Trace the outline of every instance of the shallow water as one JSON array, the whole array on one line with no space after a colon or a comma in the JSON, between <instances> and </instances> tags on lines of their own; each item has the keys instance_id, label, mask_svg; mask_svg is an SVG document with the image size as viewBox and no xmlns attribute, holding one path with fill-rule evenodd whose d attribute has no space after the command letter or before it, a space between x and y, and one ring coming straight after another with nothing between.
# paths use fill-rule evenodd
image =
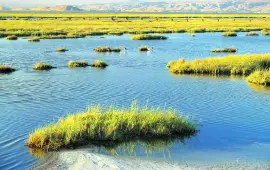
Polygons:
<instances>
[{"instance_id":1,"label":"shallow water","mask_svg":"<svg viewBox=\"0 0 270 170\"><path fill-rule=\"evenodd\" d=\"M227 54L213 54L209 52L212 48L235 47L240 50L236 54L255 53L269 53L270 37L246 37L243 32L237 37L222 37L220 33L205 33L192 37L188 34L170 34L168 40L162 41L131 41L129 35L118 37L95 38L60 40L43 40L39 43L30 43L23 39L16 41L8 41L0 38L0 64L11 64L20 71L7 75L0 75L0 169L24 169L30 167L39 160L29 154L28 150L24 145L29 133L48 122L56 121L60 116L83 110L90 104L114 104L118 106L129 106L134 99L143 104L147 102L153 106L170 107L178 110L203 125L198 135L185 141L185 145L177 143L171 147L170 157L164 157L161 153L146 155L138 152L137 156L141 157L187 161L224 161L237 160L260 161L270 161L270 89L260 86L250 85L240 78L196 76L179 76L171 75L166 68L167 61L184 57L189 60L211 56L221 56ZM96 59L105 60L110 66L102 71L94 68L76 69L70 69L66 67L68 60L79 60L83 59L90 62ZM92 48L104 45L115 47L122 45L127 48L126 52L119 53L96 54ZM59 68L46 72L32 71L32 65L42 60ZM136 50L140 45L147 45L154 47L153 52L141 53ZM54 52L59 47L68 48L70 52L62 53Z\"/></svg>"}]
</instances>

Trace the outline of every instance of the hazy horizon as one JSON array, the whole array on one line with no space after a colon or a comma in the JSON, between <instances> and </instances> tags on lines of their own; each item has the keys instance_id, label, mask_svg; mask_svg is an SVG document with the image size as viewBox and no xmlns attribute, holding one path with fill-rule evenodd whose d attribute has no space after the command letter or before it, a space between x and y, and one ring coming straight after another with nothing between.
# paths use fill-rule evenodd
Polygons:
<instances>
[{"instance_id":1,"label":"hazy horizon","mask_svg":"<svg viewBox=\"0 0 270 170\"><path fill-rule=\"evenodd\" d=\"M97 4L108 3L127 2L135 2L131 0L104 0L101 2L97 0L90 0L92 1L86 0L76 0L74 3L74 0L39 0L38 2L33 0L24 0L22 4L22 1L20 0L1 0L0 5L0 6L15 7L27 7L40 6L44 5L46 6L61 5L73 5L92 4ZM164 2L168 1L170 2L185 1L183 0L143 0L139 0L142 2ZM191 1L213 1L211 0L188 0ZM135 1L138 2L140 1Z\"/></svg>"}]
</instances>

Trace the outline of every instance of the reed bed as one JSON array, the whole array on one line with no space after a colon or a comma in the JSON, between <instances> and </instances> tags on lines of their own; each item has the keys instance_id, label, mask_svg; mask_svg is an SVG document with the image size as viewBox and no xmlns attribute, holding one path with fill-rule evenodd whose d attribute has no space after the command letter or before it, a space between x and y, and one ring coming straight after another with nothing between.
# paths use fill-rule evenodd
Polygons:
<instances>
[{"instance_id":1,"label":"reed bed","mask_svg":"<svg viewBox=\"0 0 270 170\"><path fill-rule=\"evenodd\" d=\"M270 54L249 54L245 55L234 55L220 58L220 57L216 58L196 59L198 60L190 61L186 61L183 59L181 59L177 61L171 61L168 63L168 67L170 72L176 74L202 74L225 75L248 75L257 70L259 70L270 69Z\"/></svg>"},{"instance_id":2,"label":"reed bed","mask_svg":"<svg viewBox=\"0 0 270 170\"><path fill-rule=\"evenodd\" d=\"M160 35L152 35L142 34L140 35L136 35L131 37L132 40L164 40L168 39L168 37Z\"/></svg>"},{"instance_id":3,"label":"reed bed","mask_svg":"<svg viewBox=\"0 0 270 170\"><path fill-rule=\"evenodd\" d=\"M224 32L222 35L222 36L227 37L236 37L237 35L237 33L235 32L229 31L231 32Z\"/></svg>"},{"instance_id":4,"label":"reed bed","mask_svg":"<svg viewBox=\"0 0 270 170\"><path fill-rule=\"evenodd\" d=\"M89 65L92 67L101 68L105 68L109 65L105 62L100 60L96 60L91 64Z\"/></svg>"},{"instance_id":5,"label":"reed bed","mask_svg":"<svg viewBox=\"0 0 270 170\"><path fill-rule=\"evenodd\" d=\"M214 48L216 49L212 49L211 52L218 53L225 52L229 53L233 53L237 52L237 49L235 48Z\"/></svg>"},{"instance_id":6,"label":"reed bed","mask_svg":"<svg viewBox=\"0 0 270 170\"><path fill-rule=\"evenodd\" d=\"M111 48L107 46L103 46L105 47L97 47L93 50L95 51L98 52L121 52L122 49L120 48Z\"/></svg>"},{"instance_id":7,"label":"reed bed","mask_svg":"<svg viewBox=\"0 0 270 170\"><path fill-rule=\"evenodd\" d=\"M11 73L17 70L15 70L15 69L8 65L0 65L0 73L2 74L6 74Z\"/></svg>"},{"instance_id":8,"label":"reed bed","mask_svg":"<svg viewBox=\"0 0 270 170\"><path fill-rule=\"evenodd\" d=\"M250 83L261 85L270 86L270 69L266 70L259 70L254 72L249 76L247 77L247 81Z\"/></svg>"},{"instance_id":9,"label":"reed bed","mask_svg":"<svg viewBox=\"0 0 270 170\"><path fill-rule=\"evenodd\" d=\"M150 108L146 106L141 108L134 103L133 103L130 108L126 108L118 109L113 106L107 108L97 105L90 106L85 112L81 112L67 116L67 117L59 119L59 121L54 124L48 125L42 128L38 128L34 132L30 134L26 144L28 147L50 151L58 150L62 148L67 148L91 143L92 142L113 142L126 141L131 139L146 138L157 138L155 137L169 138L175 136L186 136L195 134L197 132L195 124L189 122L186 117L180 116L173 110L162 110L158 108Z\"/></svg>"},{"instance_id":10,"label":"reed bed","mask_svg":"<svg viewBox=\"0 0 270 170\"><path fill-rule=\"evenodd\" d=\"M52 66L43 62L41 62L36 64L35 64L33 68L35 70L50 70L54 68L56 68Z\"/></svg>"},{"instance_id":11,"label":"reed bed","mask_svg":"<svg viewBox=\"0 0 270 170\"><path fill-rule=\"evenodd\" d=\"M73 60L69 61L68 66L69 68L82 67L86 67L90 65L85 61L83 60L81 61L71 61Z\"/></svg>"}]
</instances>

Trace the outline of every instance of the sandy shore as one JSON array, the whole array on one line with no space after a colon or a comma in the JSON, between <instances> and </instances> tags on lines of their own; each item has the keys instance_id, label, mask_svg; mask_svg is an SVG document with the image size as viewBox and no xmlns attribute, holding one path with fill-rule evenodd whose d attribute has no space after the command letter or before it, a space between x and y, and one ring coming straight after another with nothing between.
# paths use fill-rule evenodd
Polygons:
<instances>
[{"instance_id":1,"label":"sandy shore","mask_svg":"<svg viewBox=\"0 0 270 170\"><path fill-rule=\"evenodd\" d=\"M235 162L230 162L219 164L204 164L200 163L196 164L184 163L178 163L168 162L156 160L147 160L136 158L122 158L109 156L96 153L92 153L87 151L67 151L59 153L50 156L44 161L32 168L38 170L100 170L210 170L208 169L215 170L223 169L226 170L242 170L270 170L270 164L264 163Z\"/></svg>"}]
</instances>

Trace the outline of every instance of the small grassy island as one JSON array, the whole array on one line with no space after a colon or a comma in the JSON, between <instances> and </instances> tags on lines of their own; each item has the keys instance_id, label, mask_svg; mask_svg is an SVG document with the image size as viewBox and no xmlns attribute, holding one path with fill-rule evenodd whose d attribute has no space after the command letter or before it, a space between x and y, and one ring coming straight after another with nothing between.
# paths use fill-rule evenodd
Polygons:
<instances>
[{"instance_id":1,"label":"small grassy island","mask_svg":"<svg viewBox=\"0 0 270 170\"><path fill-rule=\"evenodd\" d=\"M230 32L232 31L228 32L224 32L222 35L222 36L227 37L236 37L237 35L237 33L235 32Z\"/></svg>"},{"instance_id":2,"label":"small grassy island","mask_svg":"<svg viewBox=\"0 0 270 170\"><path fill-rule=\"evenodd\" d=\"M14 35L9 35L11 36L7 36L6 39L9 40L17 40L18 38L18 37Z\"/></svg>"},{"instance_id":3,"label":"small grassy island","mask_svg":"<svg viewBox=\"0 0 270 170\"><path fill-rule=\"evenodd\" d=\"M113 106L106 108L104 108L99 105L90 106L87 111L74 114L60 119L57 123L41 128L37 129L31 134L30 134L26 144L29 148L41 149L47 151L52 151L91 143L101 141L106 142L112 142L127 141L133 139L144 138L148 138L150 139L156 137L169 138L175 136L181 137L194 135L197 132L195 124L188 122L187 118L178 115L176 111L172 110L163 110L155 108L150 108L146 107L140 108L135 104L132 104L130 108L126 109L125 108L117 109Z\"/></svg>"},{"instance_id":4,"label":"small grassy island","mask_svg":"<svg viewBox=\"0 0 270 170\"><path fill-rule=\"evenodd\" d=\"M99 52L121 52L121 48L111 48L107 46L103 46L105 47L96 47L94 50L94 51Z\"/></svg>"},{"instance_id":5,"label":"small grassy island","mask_svg":"<svg viewBox=\"0 0 270 170\"><path fill-rule=\"evenodd\" d=\"M259 36L259 34L255 32L250 32L245 35L247 36Z\"/></svg>"},{"instance_id":6,"label":"small grassy island","mask_svg":"<svg viewBox=\"0 0 270 170\"><path fill-rule=\"evenodd\" d=\"M101 68L105 68L109 65L105 62L100 60L96 60L91 64L89 65L92 67Z\"/></svg>"},{"instance_id":7,"label":"small grassy island","mask_svg":"<svg viewBox=\"0 0 270 170\"><path fill-rule=\"evenodd\" d=\"M56 68L48 64L41 62L36 64L35 64L33 68L35 70L50 70L54 68Z\"/></svg>"},{"instance_id":8,"label":"small grassy island","mask_svg":"<svg viewBox=\"0 0 270 170\"><path fill-rule=\"evenodd\" d=\"M59 52L63 52L70 51L64 48L59 48L55 51Z\"/></svg>"},{"instance_id":9,"label":"small grassy island","mask_svg":"<svg viewBox=\"0 0 270 170\"><path fill-rule=\"evenodd\" d=\"M262 71L256 71L249 76L247 77L247 81L250 83L261 85L270 86L270 70L264 70Z\"/></svg>"},{"instance_id":10,"label":"small grassy island","mask_svg":"<svg viewBox=\"0 0 270 170\"><path fill-rule=\"evenodd\" d=\"M229 56L221 58L208 58L199 60L190 61L186 61L182 59L178 61L170 61L168 64L169 71L175 74L202 74L225 75L248 75L257 70L270 69L270 54L250 54L246 55L242 55L236 56L238 55Z\"/></svg>"},{"instance_id":11,"label":"small grassy island","mask_svg":"<svg viewBox=\"0 0 270 170\"><path fill-rule=\"evenodd\" d=\"M0 74L3 73L1 74L6 74L11 73L17 70L15 70L15 69L10 66L6 65L0 65Z\"/></svg>"},{"instance_id":12,"label":"small grassy island","mask_svg":"<svg viewBox=\"0 0 270 170\"><path fill-rule=\"evenodd\" d=\"M168 37L160 35L152 35L146 34L142 34L140 35L136 35L131 37L132 40L164 40L168 39Z\"/></svg>"},{"instance_id":13,"label":"small grassy island","mask_svg":"<svg viewBox=\"0 0 270 170\"><path fill-rule=\"evenodd\" d=\"M137 49L141 52L147 51L151 51L152 49L150 47L146 46L142 46Z\"/></svg>"},{"instance_id":14,"label":"small grassy island","mask_svg":"<svg viewBox=\"0 0 270 170\"><path fill-rule=\"evenodd\" d=\"M212 49L211 52L218 53L222 52L233 53L237 52L237 49L235 48L215 48L217 49Z\"/></svg>"},{"instance_id":15,"label":"small grassy island","mask_svg":"<svg viewBox=\"0 0 270 170\"><path fill-rule=\"evenodd\" d=\"M40 42L40 38L38 37L34 37L30 39L28 39L28 42Z\"/></svg>"},{"instance_id":16,"label":"small grassy island","mask_svg":"<svg viewBox=\"0 0 270 170\"><path fill-rule=\"evenodd\" d=\"M83 60L81 61L71 61L73 60L69 61L68 66L69 68L82 67L86 67L90 65L85 61Z\"/></svg>"},{"instance_id":17,"label":"small grassy island","mask_svg":"<svg viewBox=\"0 0 270 170\"><path fill-rule=\"evenodd\" d=\"M264 29L261 31L263 36L270 36L270 30Z\"/></svg>"}]
</instances>

